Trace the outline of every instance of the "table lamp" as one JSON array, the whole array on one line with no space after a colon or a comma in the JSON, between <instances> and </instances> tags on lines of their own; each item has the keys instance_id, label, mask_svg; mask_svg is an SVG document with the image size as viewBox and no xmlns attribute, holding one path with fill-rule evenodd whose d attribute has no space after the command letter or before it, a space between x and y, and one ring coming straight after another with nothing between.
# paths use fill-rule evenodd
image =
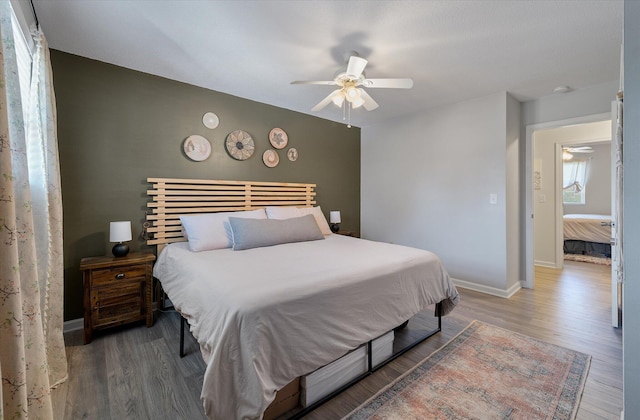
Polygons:
<instances>
[{"instance_id":1,"label":"table lamp","mask_svg":"<svg viewBox=\"0 0 640 420\"><path fill-rule=\"evenodd\" d=\"M116 242L116 245L112 248L112 252L115 257L123 257L127 255L129 251L129 246L123 242L132 240L131 225L131 221L117 221L115 222L110 222L110 242Z\"/></svg>"},{"instance_id":2,"label":"table lamp","mask_svg":"<svg viewBox=\"0 0 640 420\"><path fill-rule=\"evenodd\" d=\"M340 229L341 217L340 211L330 211L330 228L333 233L337 233Z\"/></svg>"}]
</instances>

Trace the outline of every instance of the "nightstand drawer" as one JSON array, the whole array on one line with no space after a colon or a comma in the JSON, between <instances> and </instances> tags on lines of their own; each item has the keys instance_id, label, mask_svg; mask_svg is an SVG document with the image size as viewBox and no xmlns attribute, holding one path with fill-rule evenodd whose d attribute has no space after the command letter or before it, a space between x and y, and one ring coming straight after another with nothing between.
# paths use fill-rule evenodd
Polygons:
<instances>
[{"instance_id":1,"label":"nightstand drawer","mask_svg":"<svg viewBox=\"0 0 640 420\"><path fill-rule=\"evenodd\" d=\"M127 322L133 319L143 319L146 313L145 302L144 298L145 294L145 278L138 281L130 281L118 285L118 287L103 287L93 289L91 293L91 311L93 324L94 328L110 325Z\"/></svg>"},{"instance_id":2,"label":"nightstand drawer","mask_svg":"<svg viewBox=\"0 0 640 420\"><path fill-rule=\"evenodd\" d=\"M136 265L123 267L118 267L103 269L97 269L92 271L92 282L93 286L107 285L138 278L144 278L146 274L146 267L145 263L140 265Z\"/></svg>"}]
</instances>

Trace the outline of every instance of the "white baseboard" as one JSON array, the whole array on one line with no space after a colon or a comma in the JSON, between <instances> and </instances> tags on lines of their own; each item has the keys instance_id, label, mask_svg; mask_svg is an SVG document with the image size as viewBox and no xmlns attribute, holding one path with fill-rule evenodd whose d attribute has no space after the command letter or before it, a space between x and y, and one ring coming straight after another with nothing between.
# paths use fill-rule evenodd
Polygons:
<instances>
[{"instance_id":1,"label":"white baseboard","mask_svg":"<svg viewBox=\"0 0 640 420\"><path fill-rule=\"evenodd\" d=\"M535 266L538 266L550 268L558 268L556 263L554 262L543 261L535 260L534 263Z\"/></svg>"},{"instance_id":2,"label":"white baseboard","mask_svg":"<svg viewBox=\"0 0 640 420\"><path fill-rule=\"evenodd\" d=\"M509 298L522 288L522 282L518 282L506 290L484 285L479 284L458 279L452 278L453 283L458 287L475 291L491 295L505 298Z\"/></svg>"},{"instance_id":3,"label":"white baseboard","mask_svg":"<svg viewBox=\"0 0 640 420\"><path fill-rule=\"evenodd\" d=\"M84 327L84 319L82 318L76 318L78 319L74 319L67 321L66 320L63 324L63 333L65 333L78 330L82 330Z\"/></svg>"}]
</instances>

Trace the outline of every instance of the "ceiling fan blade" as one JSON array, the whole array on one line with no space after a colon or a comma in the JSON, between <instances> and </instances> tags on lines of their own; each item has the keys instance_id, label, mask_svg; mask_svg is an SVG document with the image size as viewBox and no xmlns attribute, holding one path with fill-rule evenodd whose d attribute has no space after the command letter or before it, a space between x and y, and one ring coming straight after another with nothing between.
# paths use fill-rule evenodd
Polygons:
<instances>
[{"instance_id":1,"label":"ceiling fan blade","mask_svg":"<svg viewBox=\"0 0 640 420\"><path fill-rule=\"evenodd\" d=\"M292 84L302 84L321 85L336 85L337 83L333 80L329 81L293 81L289 83Z\"/></svg>"},{"instance_id":2,"label":"ceiling fan blade","mask_svg":"<svg viewBox=\"0 0 640 420\"><path fill-rule=\"evenodd\" d=\"M361 97L364 101L363 105L364 107L367 111L371 111L379 107L378 103L363 89L362 88L358 88Z\"/></svg>"},{"instance_id":3,"label":"ceiling fan blade","mask_svg":"<svg viewBox=\"0 0 640 420\"><path fill-rule=\"evenodd\" d=\"M571 153L593 153L593 151L592 147L588 146L579 146L577 147L564 147L563 150L565 150Z\"/></svg>"},{"instance_id":4,"label":"ceiling fan blade","mask_svg":"<svg viewBox=\"0 0 640 420\"><path fill-rule=\"evenodd\" d=\"M364 70L368 62L366 59L356 56L350 56L346 72L347 77L354 80L359 78Z\"/></svg>"},{"instance_id":5,"label":"ceiling fan blade","mask_svg":"<svg viewBox=\"0 0 640 420\"><path fill-rule=\"evenodd\" d=\"M362 84L363 86L373 88L399 88L408 89L413 87L413 80L409 78L392 78L376 79L372 79L366 78Z\"/></svg>"},{"instance_id":6,"label":"ceiling fan blade","mask_svg":"<svg viewBox=\"0 0 640 420\"><path fill-rule=\"evenodd\" d=\"M326 97L315 106L312 109L313 112L318 111L322 109L327 106L327 105L333 101L333 98L341 93L342 89L339 89L335 90Z\"/></svg>"}]
</instances>

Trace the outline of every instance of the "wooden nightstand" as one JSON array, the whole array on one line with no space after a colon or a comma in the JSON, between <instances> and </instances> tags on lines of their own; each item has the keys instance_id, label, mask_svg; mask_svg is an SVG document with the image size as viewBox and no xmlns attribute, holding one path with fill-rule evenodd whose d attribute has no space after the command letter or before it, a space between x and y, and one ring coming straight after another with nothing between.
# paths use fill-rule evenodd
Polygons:
<instances>
[{"instance_id":1,"label":"wooden nightstand","mask_svg":"<svg viewBox=\"0 0 640 420\"><path fill-rule=\"evenodd\" d=\"M84 344L92 342L93 330L106 328L146 319L146 326L150 328L153 324L152 297L152 287L153 283L152 268L155 255L150 253L138 252L132 252L124 257L117 257L107 256L83 258L79 267L83 273L84 297Z\"/></svg>"}]
</instances>

